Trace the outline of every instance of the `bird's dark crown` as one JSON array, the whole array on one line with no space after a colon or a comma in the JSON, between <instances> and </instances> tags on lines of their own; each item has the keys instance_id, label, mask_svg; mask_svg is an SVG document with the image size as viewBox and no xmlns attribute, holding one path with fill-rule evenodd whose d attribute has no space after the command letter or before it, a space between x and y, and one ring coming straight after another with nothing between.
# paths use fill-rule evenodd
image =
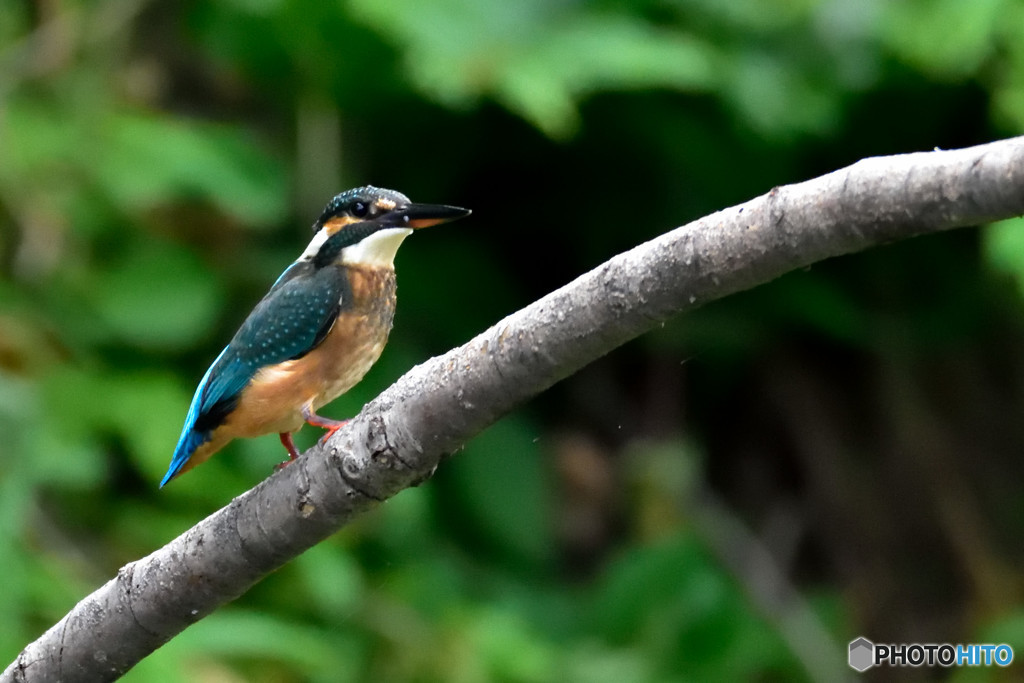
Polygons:
<instances>
[{"instance_id":1,"label":"bird's dark crown","mask_svg":"<svg viewBox=\"0 0 1024 683\"><path fill-rule=\"evenodd\" d=\"M343 223L372 220L397 208L404 208L410 204L409 198L399 192L367 185L342 192L330 200L322 213L312 226L314 233L318 232L328 222L337 219Z\"/></svg>"}]
</instances>

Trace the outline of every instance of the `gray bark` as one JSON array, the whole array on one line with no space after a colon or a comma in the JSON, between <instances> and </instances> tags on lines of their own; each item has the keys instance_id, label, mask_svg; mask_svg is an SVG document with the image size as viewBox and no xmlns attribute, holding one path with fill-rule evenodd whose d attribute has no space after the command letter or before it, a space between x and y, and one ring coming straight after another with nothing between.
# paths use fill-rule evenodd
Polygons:
<instances>
[{"instance_id":1,"label":"gray bark","mask_svg":"<svg viewBox=\"0 0 1024 683\"><path fill-rule=\"evenodd\" d=\"M674 315L819 261L908 237L1017 216L1024 211L1024 137L971 148L868 159L812 181L773 189L763 196L692 222L618 256L500 322L457 349L415 367L370 404L323 447L314 447L290 467L278 472L154 553L126 566L22 652L0 677L0 681L93 681L114 679L190 624L237 597L270 572L333 533L362 512L429 477L441 460L505 413L590 362Z\"/></svg>"}]
</instances>

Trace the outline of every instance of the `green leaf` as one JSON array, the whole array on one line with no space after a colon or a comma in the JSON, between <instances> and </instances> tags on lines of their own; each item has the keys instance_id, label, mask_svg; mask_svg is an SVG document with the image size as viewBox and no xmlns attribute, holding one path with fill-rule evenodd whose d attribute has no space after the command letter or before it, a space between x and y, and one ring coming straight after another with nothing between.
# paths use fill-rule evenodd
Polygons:
<instances>
[{"instance_id":1,"label":"green leaf","mask_svg":"<svg viewBox=\"0 0 1024 683\"><path fill-rule=\"evenodd\" d=\"M826 132L839 120L839 104L829 83L817 82L807 73L793 63L768 52L752 51L745 54L741 51L731 62L725 95L748 123L765 134L782 135L805 131Z\"/></svg>"},{"instance_id":2,"label":"green leaf","mask_svg":"<svg viewBox=\"0 0 1024 683\"><path fill-rule=\"evenodd\" d=\"M198 197L213 203L219 210L249 226L270 225L280 221L286 213L287 195L284 176L279 165L260 150L256 142L229 128L185 120L126 113L110 117L106 123L99 150L84 146L94 158L95 171L107 193L125 208L142 209L153 208L169 202Z\"/></svg>"},{"instance_id":3,"label":"green leaf","mask_svg":"<svg viewBox=\"0 0 1024 683\"><path fill-rule=\"evenodd\" d=\"M529 623L508 609L494 608L481 610L467 630L475 642L475 649L479 651L492 680L506 681L541 682L557 679L556 662L556 652L553 646L531 628Z\"/></svg>"},{"instance_id":4,"label":"green leaf","mask_svg":"<svg viewBox=\"0 0 1024 683\"><path fill-rule=\"evenodd\" d=\"M154 370L145 372L113 373L106 379L105 384L108 394L104 397L107 419L121 437L139 468L154 482L164 473L178 436L191 396L185 392L179 380L171 374Z\"/></svg>"},{"instance_id":5,"label":"green leaf","mask_svg":"<svg viewBox=\"0 0 1024 683\"><path fill-rule=\"evenodd\" d=\"M970 2L959 0L919 0L915 2L908 1L883 3L883 10L887 15L879 23L883 38L896 54L913 65L937 73L952 77L961 77L975 72L983 60L995 51L994 33L999 29L1002 15L1007 4L1004 0L974 0Z\"/></svg>"},{"instance_id":6,"label":"green leaf","mask_svg":"<svg viewBox=\"0 0 1024 683\"><path fill-rule=\"evenodd\" d=\"M92 371L69 365L49 373L42 385L43 402L49 414L60 415L60 429L41 429L32 441L33 463L52 479L84 485L96 482L104 472L104 453L99 444L103 437L117 436L127 448L138 466L154 481L162 474L177 438L189 397L173 375L157 371L137 372Z\"/></svg>"},{"instance_id":7,"label":"green leaf","mask_svg":"<svg viewBox=\"0 0 1024 683\"><path fill-rule=\"evenodd\" d=\"M554 546L551 509L552 493L549 475L539 448L532 436L536 431L522 419L506 418L476 437L466 446L465 453L450 465L450 475L470 517L467 522L476 527L489 545L501 549L515 557L537 563L545 562L552 558Z\"/></svg>"},{"instance_id":8,"label":"green leaf","mask_svg":"<svg viewBox=\"0 0 1024 683\"><path fill-rule=\"evenodd\" d=\"M116 335L129 344L163 350L190 348L212 328L222 304L223 294L217 281L203 264L190 252L174 245L149 242L126 253L111 270L101 274L95 286L94 299L99 314Z\"/></svg>"},{"instance_id":9,"label":"green leaf","mask_svg":"<svg viewBox=\"0 0 1024 683\"><path fill-rule=\"evenodd\" d=\"M608 640L623 647L630 645L641 647L650 661L666 671L685 671L697 680L718 681L774 679L791 680L803 670L784 646L778 633L757 615L744 594L728 574L708 553L694 535L683 532L657 546L635 549L609 567L595 603L595 625Z\"/></svg>"},{"instance_id":10,"label":"green leaf","mask_svg":"<svg viewBox=\"0 0 1024 683\"><path fill-rule=\"evenodd\" d=\"M990 265L996 270L1013 276L1020 290L1022 296L1024 296L1024 218L1015 218L996 223L989 226L983 231L983 247L985 256Z\"/></svg>"},{"instance_id":11,"label":"green leaf","mask_svg":"<svg viewBox=\"0 0 1024 683\"><path fill-rule=\"evenodd\" d=\"M363 577L360 568L354 559L344 548L332 543L322 543L311 548L296 560L296 567L301 573L307 585L315 607L329 617L336 617L354 612L364 593Z\"/></svg>"},{"instance_id":12,"label":"green leaf","mask_svg":"<svg viewBox=\"0 0 1024 683\"><path fill-rule=\"evenodd\" d=\"M695 623L714 612L727 590L724 577L713 565L705 550L691 537L684 537L657 546L637 549L609 566L595 606L598 627L613 642L627 642L648 630L675 611L675 606L686 605L679 626Z\"/></svg>"},{"instance_id":13,"label":"green leaf","mask_svg":"<svg viewBox=\"0 0 1024 683\"><path fill-rule=\"evenodd\" d=\"M258 665L255 671L273 671L275 665L283 665L282 671L302 672L307 676L302 680L343 682L360 680L362 652L357 640L344 632L331 632L280 617L238 609L223 609L194 624L168 644L138 665L131 673L143 680L199 681L195 672L208 668L217 669L216 660L227 658L238 658L252 665ZM274 680L280 677L270 676L246 680ZM168 678L168 672L173 672L173 678Z\"/></svg>"},{"instance_id":14,"label":"green leaf","mask_svg":"<svg viewBox=\"0 0 1024 683\"><path fill-rule=\"evenodd\" d=\"M512 3L480 3L469 0L450 0L428 3L410 1L385 3L357 0L350 5L355 15L404 47L408 73L414 84L429 96L452 105L463 105L489 95L552 137L566 137L578 126L577 106L583 96L599 91L658 87L689 91L706 89L715 79L715 54L709 44L683 32L662 30L626 14L570 12L561 4L535 1Z\"/></svg>"}]
</instances>

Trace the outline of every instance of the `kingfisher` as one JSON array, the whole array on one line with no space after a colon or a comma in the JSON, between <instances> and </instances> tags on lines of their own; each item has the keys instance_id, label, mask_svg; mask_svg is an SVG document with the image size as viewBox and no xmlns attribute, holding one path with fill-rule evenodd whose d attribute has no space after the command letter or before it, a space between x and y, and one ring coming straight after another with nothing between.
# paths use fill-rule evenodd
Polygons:
<instances>
[{"instance_id":1,"label":"kingfisher","mask_svg":"<svg viewBox=\"0 0 1024 683\"><path fill-rule=\"evenodd\" d=\"M340 193L330 201L313 225L313 238L300 257L282 273L203 376L195 392L176 449L160 487L204 461L234 439L277 433L289 456L283 467L299 457L291 434L307 423L327 430L321 443L346 423L317 415L317 410L357 384L381 355L391 329L396 302L395 254L403 241L413 230L456 220L470 214L469 210L453 206L412 203L403 193L366 185Z\"/></svg>"}]
</instances>

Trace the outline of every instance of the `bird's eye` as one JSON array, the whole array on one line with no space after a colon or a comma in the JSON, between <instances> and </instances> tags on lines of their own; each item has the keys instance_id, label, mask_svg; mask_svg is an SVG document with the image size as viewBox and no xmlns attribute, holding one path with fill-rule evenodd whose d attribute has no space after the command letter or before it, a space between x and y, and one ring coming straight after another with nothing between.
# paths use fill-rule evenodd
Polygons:
<instances>
[{"instance_id":1,"label":"bird's eye","mask_svg":"<svg viewBox=\"0 0 1024 683\"><path fill-rule=\"evenodd\" d=\"M363 218L367 216L369 212L369 205L363 202L357 202L352 203L350 210L351 215L357 218Z\"/></svg>"}]
</instances>

